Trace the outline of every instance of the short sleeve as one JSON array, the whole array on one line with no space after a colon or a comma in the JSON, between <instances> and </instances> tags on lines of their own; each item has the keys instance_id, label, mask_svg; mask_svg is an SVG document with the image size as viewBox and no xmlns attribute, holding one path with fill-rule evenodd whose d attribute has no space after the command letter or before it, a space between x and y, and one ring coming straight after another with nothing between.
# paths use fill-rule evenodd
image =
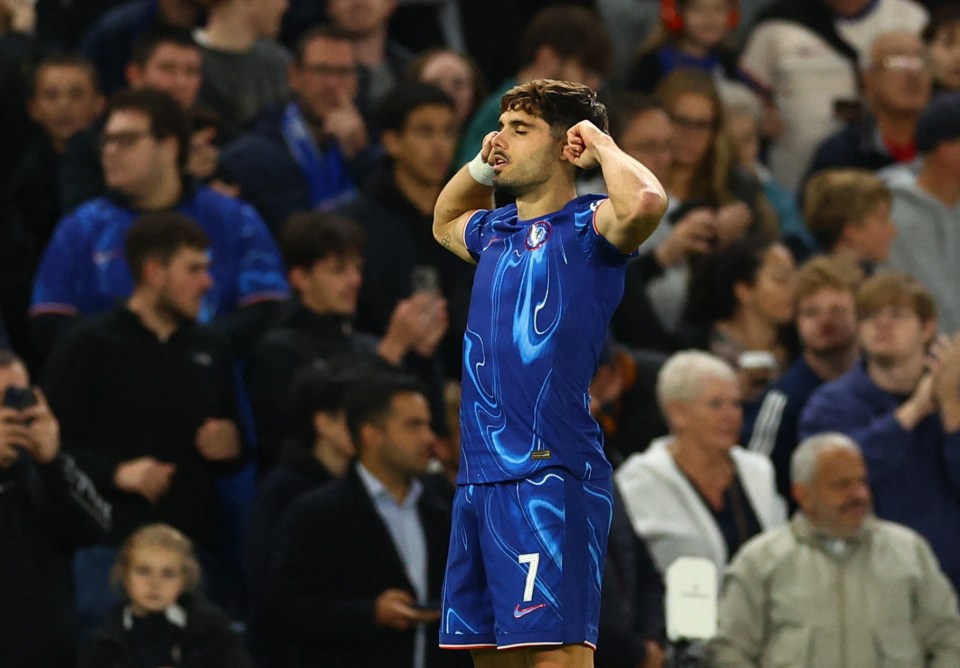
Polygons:
<instances>
[{"instance_id":1,"label":"short sleeve","mask_svg":"<svg viewBox=\"0 0 960 668\"><path fill-rule=\"evenodd\" d=\"M491 210L478 210L468 219L463 232L464 237L463 241L465 246L475 261L478 261L484 247L484 239L485 239L492 212Z\"/></svg>"},{"instance_id":2,"label":"short sleeve","mask_svg":"<svg viewBox=\"0 0 960 668\"><path fill-rule=\"evenodd\" d=\"M289 290L285 275L282 257L264 222L251 206L244 203L241 207L240 226L240 240L237 281L237 306L241 307L256 302L261 301L285 299L289 296Z\"/></svg>"},{"instance_id":3,"label":"short sleeve","mask_svg":"<svg viewBox=\"0 0 960 668\"><path fill-rule=\"evenodd\" d=\"M596 257L605 264L618 267L639 256L639 247L631 252L625 253L615 246L600 233L596 223L596 216L600 206L608 199L604 197L590 202L589 206L577 213L577 217L585 216L586 218L582 226L585 246L588 252Z\"/></svg>"}]
</instances>

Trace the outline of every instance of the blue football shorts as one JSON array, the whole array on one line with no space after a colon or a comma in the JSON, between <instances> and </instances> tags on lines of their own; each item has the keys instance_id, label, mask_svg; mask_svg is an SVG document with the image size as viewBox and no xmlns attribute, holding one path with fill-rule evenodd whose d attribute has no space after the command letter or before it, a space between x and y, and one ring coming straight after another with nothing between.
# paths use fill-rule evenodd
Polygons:
<instances>
[{"instance_id":1,"label":"blue football shorts","mask_svg":"<svg viewBox=\"0 0 960 668\"><path fill-rule=\"evenodd\" d=\"M603 565L612 514L611 480L579 480L564 469L545 469L535 477L522 480L459 486L455 495L451 540L443 590L440 647L458 649L505 648L570 644L596 646Z\"/></svg>"}]
</instances>

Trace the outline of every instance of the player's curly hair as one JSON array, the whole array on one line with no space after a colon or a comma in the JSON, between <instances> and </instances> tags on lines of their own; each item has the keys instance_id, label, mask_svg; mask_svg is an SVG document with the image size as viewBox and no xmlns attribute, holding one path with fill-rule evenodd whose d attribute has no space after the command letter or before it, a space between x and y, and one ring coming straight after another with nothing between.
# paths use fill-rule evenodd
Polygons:
<instances>
[{"instance_id":1,"label":"player's curly hair","mask_svg":"<svg viewBox=\"0 0 960 668\"><path fill-rule=\"evenodd\" d=\"M547 122L555 136L564 137L570 127L583 120L589 120L604 132L608 132L608 116L606 106L599 101L597 94L587 86L572 82L547 79L537 79L515 86L505 93L501 100L501 112L510 111L521 111L542 119Z\"/></svg>"}]
</instances>

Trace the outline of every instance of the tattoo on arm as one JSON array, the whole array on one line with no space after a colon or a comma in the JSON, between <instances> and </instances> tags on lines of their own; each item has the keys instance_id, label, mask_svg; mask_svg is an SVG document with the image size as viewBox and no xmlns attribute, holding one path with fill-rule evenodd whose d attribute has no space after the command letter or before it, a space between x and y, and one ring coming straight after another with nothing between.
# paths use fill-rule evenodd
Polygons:
<instances>
[{"instance_id":1,"label":"tattoo on arm","mask_svg":"<svg viewBox=\"0 0 960 668\"><path fill-rule=\"evenodd\" d=\"M440 242L442 246L449 249L452 244L452 235L448 232L443 235Z\"/></svg>"}]
</instances>

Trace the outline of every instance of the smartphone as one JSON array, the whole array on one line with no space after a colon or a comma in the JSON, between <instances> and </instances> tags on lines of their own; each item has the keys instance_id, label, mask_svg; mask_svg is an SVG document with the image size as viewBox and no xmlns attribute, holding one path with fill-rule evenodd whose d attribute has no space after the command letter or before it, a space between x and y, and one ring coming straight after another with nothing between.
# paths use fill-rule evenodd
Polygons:
<instances>
[{"instance_id":1,"label":"smartphone","mask_svg":"<svg viewBox=\"0 0 960 668\"><path fill-rule=\"evenodd\" d=\"M24 410L37 404L37 397L33 388L27 387L19 387L11 386L6 389L3 399L3 406L17 410Z\"/></svg>"},{"instance_id":2,"label":"smartphone","mask_svg":"<svg viewBox=\"0 0 960 668\"><path fill-rule=\"evenodd\" d=\"M438 271L436 267L428 265L421 265L414 267L411 273L411 288L413 293L423 293L440 294L440 283Z\"/></svg>"}]
</instances>

